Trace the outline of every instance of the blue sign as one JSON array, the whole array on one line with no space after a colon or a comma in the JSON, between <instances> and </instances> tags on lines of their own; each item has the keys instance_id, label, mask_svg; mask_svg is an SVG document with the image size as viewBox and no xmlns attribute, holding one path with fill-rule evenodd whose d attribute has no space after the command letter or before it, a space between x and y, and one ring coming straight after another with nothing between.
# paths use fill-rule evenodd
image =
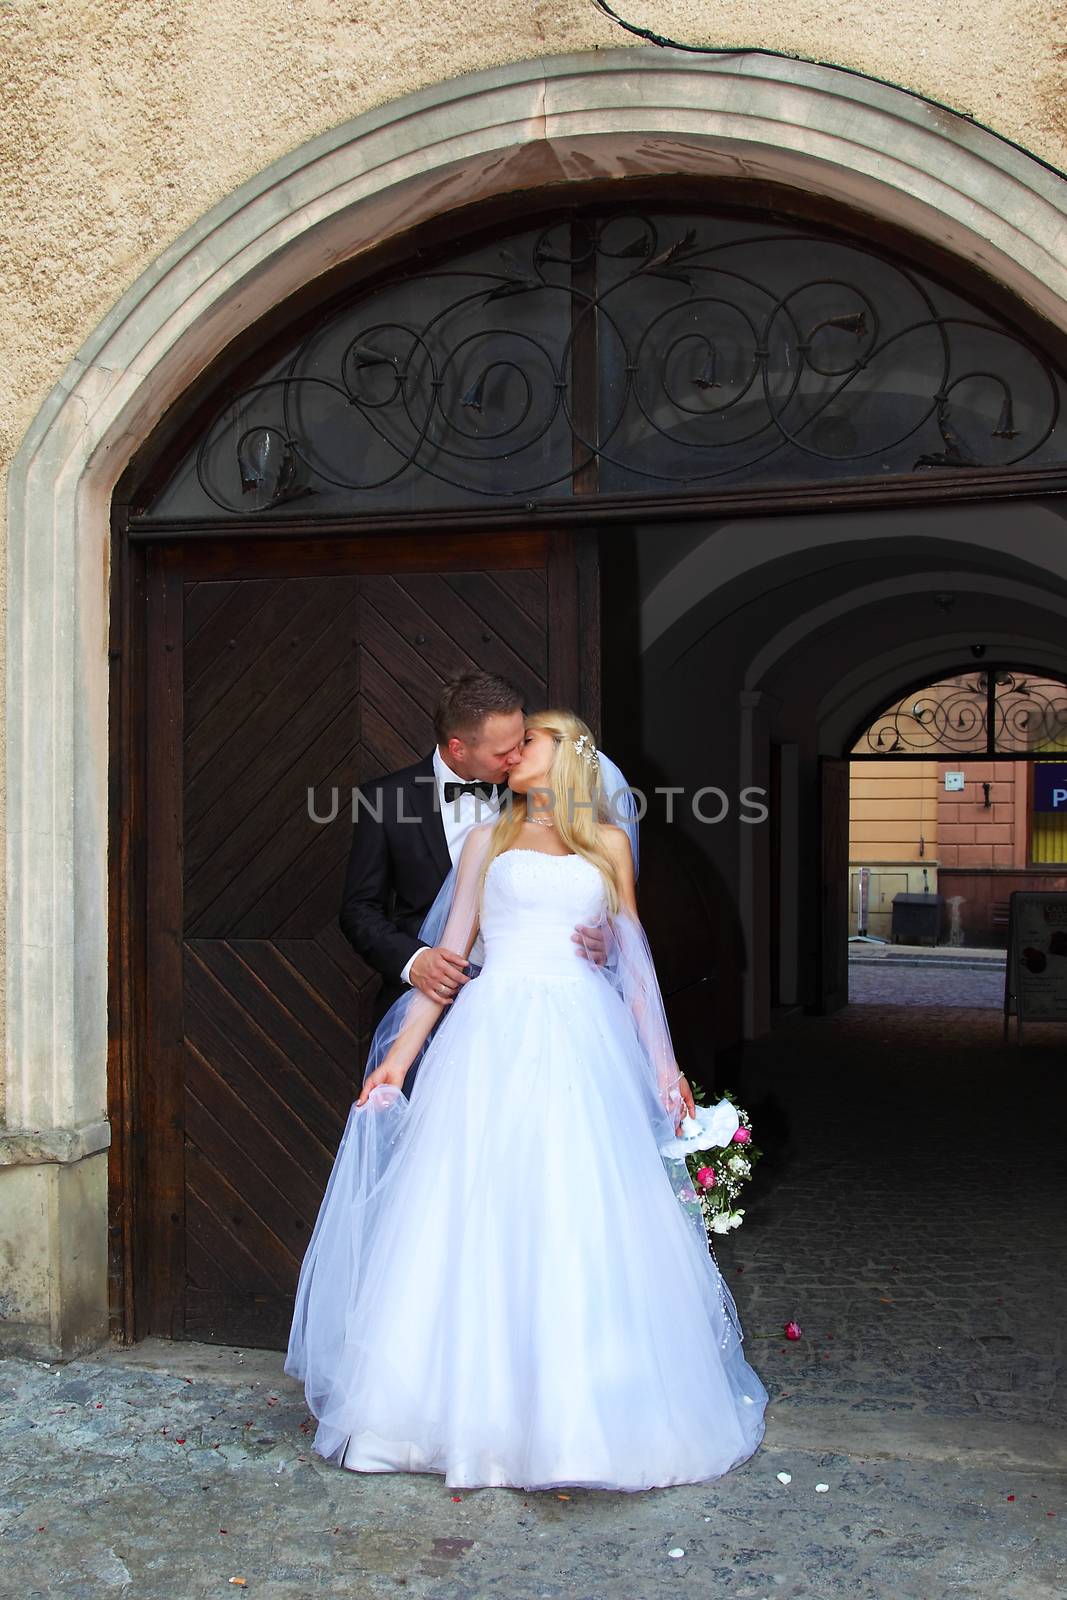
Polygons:
<instances>
[{"instance_id":1,"label":"blue sign","mask_svg":"<svg viewBox=\"0 0 1067 1600\"><path fill-rule=\"evenodd\" d=\"M1039 813L1061 813L1067 816L1067 763L1039 762L1034 765L1034 788L1033 810Z\"/></svg>"}]
</instances>

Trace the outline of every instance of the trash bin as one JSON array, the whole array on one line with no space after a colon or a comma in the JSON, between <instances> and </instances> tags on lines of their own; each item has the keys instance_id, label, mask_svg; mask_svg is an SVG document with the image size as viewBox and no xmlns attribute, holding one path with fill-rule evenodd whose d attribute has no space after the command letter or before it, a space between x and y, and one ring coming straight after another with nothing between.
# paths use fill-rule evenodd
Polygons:
<instances>
[{"instance_id":1,"label":"trash bin","mask_svg":"<svg viewBox=\"0 0 1067 1600\"><path fill-rule=\"evenodd\" d=\"M944 898L941 894L932 892L898 893L893 897L892 908L891 935L893 942L937 944L941 933L944 910Z\"/></svg>"}]
</instances>

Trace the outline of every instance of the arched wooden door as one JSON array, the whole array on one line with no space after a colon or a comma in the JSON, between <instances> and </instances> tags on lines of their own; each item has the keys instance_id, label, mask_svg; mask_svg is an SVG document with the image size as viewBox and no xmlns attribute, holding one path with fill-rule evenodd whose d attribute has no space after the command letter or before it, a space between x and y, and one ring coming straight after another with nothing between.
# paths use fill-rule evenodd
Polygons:
<instances>
[{"instance_id":1,"label":"arched wooden door","mask_svg":"<svg viewBox=\"0 0 1067 1600\"><path fill-rule=\"evenodd\" d=\"M137 1333L280 1348L286 1341L297 1274L351 1101L361 1080L377 978L353 951L338 925L354 788L433 749L431 713L443 682L452 672L475 666L502 672L523 690L529 706L580 702L579 651L591 671L597 639L579 619L574 544L566 535L479 535L285 542L187 542L149 546L145 567L145 997L143 1213L145 1250Z\"/></svg>"}]
</instances>

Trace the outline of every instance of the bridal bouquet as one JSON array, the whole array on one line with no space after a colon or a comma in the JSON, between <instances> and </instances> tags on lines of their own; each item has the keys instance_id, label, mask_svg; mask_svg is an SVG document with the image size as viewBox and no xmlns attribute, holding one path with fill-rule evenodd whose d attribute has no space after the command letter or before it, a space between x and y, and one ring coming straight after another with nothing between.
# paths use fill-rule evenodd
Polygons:
<instances>
[{"instance_id":1,"label":"bridal bouquet","mask_svg":"<svg viewBox=\"0 0 1067 1600\"><path fill-rule=\"evenodd\" d=\"M697 1102L695 1118L685 1115L677 1137L662 1147L664 1154L684 1158L689 1180L678 1191L679 1200L686 1205L698 1205L709 1236L726 1233L740 1226L746 1212L736 1203L763 1152L753 1143L750 1118L727 1090L713 1108Z\"/></svg>"}]
</instances>

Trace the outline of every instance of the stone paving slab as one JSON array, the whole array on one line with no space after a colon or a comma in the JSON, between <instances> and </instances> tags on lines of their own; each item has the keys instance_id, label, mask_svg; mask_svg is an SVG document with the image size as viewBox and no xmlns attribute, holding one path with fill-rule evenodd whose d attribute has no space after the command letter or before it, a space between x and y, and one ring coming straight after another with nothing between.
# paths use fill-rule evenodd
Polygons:
<instances>
[{"instance_id":1,"label":"stone paving slab","mask_svg":"<svg viewBox=\"0 0 1067 1600\"><path fill-rule=\"evenodd\" d=\"M555 1600L659 1600L659 1596L848 1596L929 1600L950 1596L1061 1600L1067 1584L1064 1475L974 1462L882 1458L854 1448L820 1449L817 1423L805 1439L766 1443L750 1462L717 1483L644 1492L472 1490L453 1495L436 1475L353 1474L329 1465L310 1450L311 1425L299 1387L281 1373L278 1353L179 1346L166 1366L139 1365L136 1348L51 1369L13 1358L0 1362L0 1595L96 1600L109 1594L147 1600L193 1600L237 1593L288 1600L317 1595L422 1597L426 1600Z\"/></svg>"},{"instance_id":2,"label":"stone paving slab","mask_svg":"<svg viewBox=\"0 0 1067 1600\"><path fill-rule=\"evenodd\" d=\"M848 949L849 961L882 960L908 962L917 961L976 963L998 965L1002 970L1006 962L1006 948L995 948L942 945L914 945L886 943L882 944L850 939Z\"/></svg>"},{"instance_id":3,"label":"stone paving slab","mask_svg":"<svg viewBox=\"0 0 1067 1600\"><path fill-rule=\"evenodd\" d=\"M414 1596L431 1600L631 1600L857 1596L865 1600L1062 1600L1066 1594L1067 1276L1063 1221L1067 1029L1034 1024L1023 1047L1003 1043L998 1010L965 1000L964 987L995 974L865 970L852 986L853 1003L831 1018L796 1017L719 1068L719 1085L739 1092L765 1149L743 1228L720 1243L719 1260L741 1310L749 1357L772 1392L767 1441L751 1461L718 1483L628 1494L594 1492L449 1491L436 1475L350 1474L317 1458L301 1389L282 1373L280 1353L147 1341L126 1351L110 1348L64 1366L0 1360L0 1595L187 1600L241 1592L283 1600L319 1595ZM805 1331L795 1344L780 1335L792 1316Z\"/></svg>"}]
</instances>

